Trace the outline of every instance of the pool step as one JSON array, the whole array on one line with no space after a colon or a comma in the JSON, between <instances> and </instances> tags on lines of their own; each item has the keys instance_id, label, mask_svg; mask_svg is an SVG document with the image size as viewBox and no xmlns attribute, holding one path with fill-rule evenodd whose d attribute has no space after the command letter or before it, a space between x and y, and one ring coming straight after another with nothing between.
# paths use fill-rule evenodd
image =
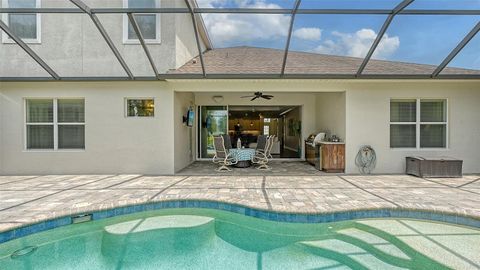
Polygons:
<instances>
[{"instance_id":1,"label":"pool step","mask_svg":"<svg viewBox=\"0 0 480 270\"><path fill-rule=\"evenodd\" d=\"M215 222L214 218L201 216L185 215L173 215L169 216L161 216L138 219L120 223L105 227L103 232L101 249L102 255L114 262L122 260L125 258L140 258L148 259L149 256L167 256L173 252L178 252L179 249L185 252L192 252L210 242L215 236Z\"/></svg>"}]
</instances>

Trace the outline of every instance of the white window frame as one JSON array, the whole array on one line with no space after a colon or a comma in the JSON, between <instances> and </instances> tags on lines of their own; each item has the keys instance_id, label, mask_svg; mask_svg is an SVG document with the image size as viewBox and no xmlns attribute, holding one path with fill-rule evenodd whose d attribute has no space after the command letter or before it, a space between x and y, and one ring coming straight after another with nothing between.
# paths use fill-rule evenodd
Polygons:
<instances>
[{"instance_id":1,"label":"white window frame","mask_svg":"<svg viewBox=\"0 0 480 270\"><path fill-rule=\"evenodd\" d=\"M144 15L155 15L156 17L156 38L154 39L144 39L145 43L152 44L160 44L161 42L161 14L157 13L141 13ZM140 44L140 43L139 39L129 39L128 36L128 32L129 20L127 14L123 14L123 43L126 44ZM123 6L124 8L128 8L128 0L123 0ZM160 0L155 0L157 8L160 8L161 2Z\"/></svg>"},{"instance_id":2,"label":"white window frame","mask_svg":"<svg viewBox=\"0 0 480 270\"><path fill-rule=\"evenodd\" d=\"M22 41L28 44L40 44L41 42L41 15L40 13L36 13L36 25L36 34L37 38L35 39L22 39ZM2 43L9 44L15 44L16 42L12 39L4 32L2 30ZM8 13L3 13L2 18L2 19L8 27L9 24ZM7 8L8 8L8 0L3 0L2 3L2 7ZM36 8L40 8L41 6L41 0L36 0ZM33 14L31 13L24 13L27 14Z\"/></svg>"},{"instance_id":3,"label":"white window frame","mask_svg":"<svg viewBox=\"0 0 480 270\"><path fill-rule=\"evenodd\" d=\"M65 148L59 149L58 146L58 126L65 125L84 125L84 131L86 134L86 121L85 116L83 123L76 123L66 122L58 123L58 100L67 99L75 99L84 101L84 113L86 117L86 107L85 98L81 97L64 97L60 98L46 97L28 97L24 99L24 118L24 151L31 152L78 152L82 152L86 150L86 139L84 144L84 148L80 148L70 149ZM28 149L27 126L30 125L53 125L54 148L40 149ZM31 123L27 122L27 101L36 99L44 99L53 100L53 122Z\"/></svg>"},{"instance_id":4,"label":"white window frame","mask_svg":"<svg viewBox=\"0 0 480 270\"><path fill-rule=\"evenodd\" d=\"M151 119L155 118L157 114L156 111L156 101L154 97L128 97L124 98L124 108L125 114L124 112L125 118L130 118L139 119L137 118L144 119ZM154 105L154 112L153 116L129 116L128 113L128 100L152 100Z\"/></svg>"},{"instance_id":5,"label":"white window frame","mask_svg":"<svg viewBox=\"0 0 480 270\"><path fill-rule=\"evenodd\" d=\"M389 137L390 139L391 125L415 125L416 139L416 147L404 147L406 148L398 147L392 147L389 140L389 146L391 150L409 151L414 150L449 150L449 103L448 98L438 97L431 98L391 98L389 101ZM429 125L427 124L436 125L445 125L446 130L445 141L445 147L420 147L420 129L421 125ZM415 122L392 122L390 112L391 102L398 100L415 100L416 104L416 118ZM427 101L430 100L445 100L445 122L421 122L421 101Z\"/></svg>"}]
</instances>

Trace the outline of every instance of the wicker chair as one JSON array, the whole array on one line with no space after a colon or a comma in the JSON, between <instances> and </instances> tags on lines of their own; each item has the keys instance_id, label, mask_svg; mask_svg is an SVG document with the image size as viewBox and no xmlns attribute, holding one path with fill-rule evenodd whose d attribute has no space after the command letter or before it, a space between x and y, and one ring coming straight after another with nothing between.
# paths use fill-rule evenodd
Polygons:
<instances>
[{"instance_id":1,"label":"wicker chair","mask_svg":"<svg viewBox=\"0 0 480 270\"><path fill-rule=\"evenodd\" d=\"M227 150L225 147L225 142L223 137L221 136L217 136L219 137L214 137L214 142L215 154L212 160L214 164L220 164L220 167L215 170L218 171L231 171L231 169L227 167L238 163L238 160L231 155Z\"/></svg>"},{"instance_id":2,"label":"wicker chair","mask_svg":"<svg viewBox=\"0 0 480 270\"><path fill-rule=\"evenodd\" d=\"M271 168L272 167L268 166L269 158L271 158L271 156L270 152L273 146L273 144L275 136L273 135L268 137L267 137L264 149L262 151L261 149L257 150L255 155L256 156L252 157L252 163L261 165L257 167L257 169L262 170L270 170Z\"/></svg>"}]
</instances>

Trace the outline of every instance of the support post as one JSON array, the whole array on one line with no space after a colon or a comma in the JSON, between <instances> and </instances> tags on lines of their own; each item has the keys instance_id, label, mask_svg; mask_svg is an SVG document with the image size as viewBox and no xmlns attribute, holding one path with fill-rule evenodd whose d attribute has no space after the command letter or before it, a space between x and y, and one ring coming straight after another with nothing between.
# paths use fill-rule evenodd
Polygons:
<instances>
[{"instance_id":1,"label":"support post","mask_svg":"<svg viewBox=\"0 0 480 270\"><path fill-rule=\"evenodd\" d=\"M480 30L480 22L476 24L476 25L462 40L450 53L434 71L431 76L433 77L437 77L440 73L453 59L468 43Z\"/></svg>"},{"instance_id":2,"label":"support post","mask_svg":"<svg viewBox=\"0 0 480 270\"><path fill-rule=\"evenodd\" d=\"M290 24L286 44L284 55L282 63L281 71L281 75L283 78L285 71L286 65L291 38L295 19L296 13L300 5L301 1L302 0L296 0L294 7L294 8L292 11Z\"/></svg>"},{"instance_id":3,"label":"support post","mask_svg":"<svg viewBox=\"0 0 480 270\"><path fill-rule=\"evenodd\" d=\"M127 14L127 15L132 26L141 44L148 59L156 77L159 79L158 75L158 71L157 69L154 61L146 44L145 40L137 22L134 16L134 14L130 13Z\"/></svg>"},{"instance_id":4,"label":"support post","mask_svg":"<svg viewBox=\"0 0 480 270\"><path fill-rule=\"evenodd\" d=\"M89 15L95 25L105 40L117 59L127 74L129 78L133 80L134 78L133 74L126 63L116 47L98 18L85 3L81 0L70 0L71 2L83 11L88 15Z\"/></svg>"},{"instance_id":5,"label":"support post","mask_svg":"<svg viewBox=\"0 0 480 270\"><path fill-rule=\"evenodd\" d=\"M13 32L1 19L0 21L0 29L1 29L13 40L29 55L44 69L54 78L57 80L61 79L60 78L58 74L43 61L43 59L34 52L25 42L14 33Z\"/></svg>"},{"instance_id":6,"label":"support post","mask_svg":"<svg viewBox=\"0 0 480 270\"><path fill-rule=\"evenodd\" d=\"M384 23L381 28L368 52L356 73L356 76L360 76L367 65L372 56L387 30L394 17L400 12L413 2L415 0L404 0L393 9L390 15L389 15Z\"/></svg>"},{"instance_id":7,"label":"support post","mask_svg":"<svg viewBox=\"0 0 480 270\"><path fill-rule=\"evenodd\" d=\"M206 73L204 60L200 42L199 37L197 26L197 23L195 15L194 10L189 0L185 0L185 3L190 11L192 20L194 33L199 54L200 61L202 69L202 73L204 78L206 77Z\"/></svg>"}]
</instances>

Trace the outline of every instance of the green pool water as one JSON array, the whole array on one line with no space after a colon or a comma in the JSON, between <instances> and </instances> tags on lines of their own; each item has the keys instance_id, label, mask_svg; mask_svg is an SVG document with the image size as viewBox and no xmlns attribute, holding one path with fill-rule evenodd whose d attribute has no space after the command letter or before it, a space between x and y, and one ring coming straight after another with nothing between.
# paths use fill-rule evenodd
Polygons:
<instances>
[{"instance_id":1,"label":"green pool water","mask_svg":"<svg viewBox=\"0 0 480 270\"><path fill-rule=\"evenodd\" d=\"M0 269L189 269L414 269L480 269L480 230L471 228L433 222L407 219L370 219L322 224L304 224L272 222L223 211L202 209L169 209L71 225L21 238L0 245ZM22 256L10 256L15 252L29 246L34 247L32 252Z\"/></svg>"}]
</instances>

